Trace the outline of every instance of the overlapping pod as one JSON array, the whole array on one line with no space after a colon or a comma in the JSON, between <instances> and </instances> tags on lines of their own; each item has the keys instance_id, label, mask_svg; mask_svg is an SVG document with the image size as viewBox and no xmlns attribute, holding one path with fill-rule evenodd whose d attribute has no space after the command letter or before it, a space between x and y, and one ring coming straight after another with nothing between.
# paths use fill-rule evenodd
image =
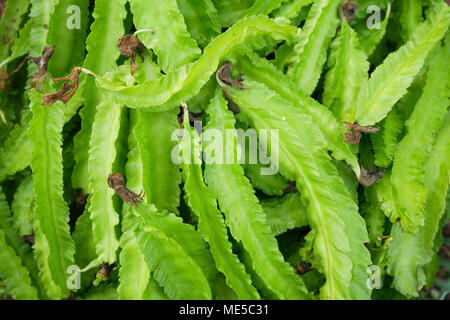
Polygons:
<instances>
[{"instance_id":1,"label":"overlapping pod","mask_svg":"<svg viewBox=\"0 0 450 320\"><path fill-rule=\"evenodd\" d=\"M163 139L152 140L152 135L148 137L148 132L156 132L151 129L156 122L150 123L154 114L157 118L160 113L149 113L139 110L131 110L131 125L129 137L129 148L128 159L126 167L128 187L133 190L145 190L146 201L155 196L154 190L159 187L166 191L157 203L163 209L175 209L178 199L175 195L180 192L178 188L179 178L179 172L171 161L159 161L152 152L153 148L152 143L164 143L163 149L169 147L168 141L171 137L167 130L162 130L169 135ZM120 283L118 288L119 298L124 299L167 298L152 276L149 268L146 263L142 252L137 241L137 229L140 221L133 214L132 208L124 208L123 214L122 231L120 242L121 251L120 258L121 266L119 272ZM168 172L174 172L172 168L176 168L175 175L170 179L166 179ZM164 170L158 170L158 166L164 166ZM161 113L161 120L166 119ZM139 280L134 276L140 274ZM158 181L156 185L151 181ZM172 186L173 190L167 190ZM158 153L162 150L158 148Z\"/></svg>"},{"instance_id":2,"label":"overlapping pod","mask_svg":"<svg viewBox=\"0 0 450 320\"><path fill-rule=\"evenodd\" d=\"M121 259L128 258L121 267L119 276L121 282L118 289L120 297L124 299L163 299L167 297L171 299L183 299L195 297L197 299L211 299L211 291L210 286L215 282L215 270L211 264L210 255L199 235L188 225L182 223L180 219L171 214L157 212L154 206L142 203L136 208L127 207L124 225L124 232L121 242L122 248ZM141 279L136 279L136 273L142 275ZM184 291L179 288L190 288Z\"/></svg>"},{"instance_id":3,"label":"overlapping pod","mask_svg":"<svg viewBox=\"0 0 450 320\"><path fill-rule=\"evenodd\" d=\"M383 235L385 226L386 217L381 209L380 202L378 199L377 183L368 188L364 192L364 197L365 201L360 205L361 213L364 218L366 222L369 238L370 244L374 247L378 247L381 243L379 237Z\"/></svg>"},{"instance_id":4,"label":"overlapping pod","mask_svg":"<svg viewBox=\"0 0 450 320\"><path fill-rule=\"evenodd\" d=\"M249 16L263 14L263 15L267 15L279 7L284 0L256 0L252 5L244 14L244 16Z\"/></svg>"},{"instance_id":5,"label":"overlapping pod","mask_svg":"<svg viewBox=\"0 0 450 320\"><path fill-rule=\"evenodd\" d=\"M140 229L137 235L137 239L140 249L149 268L152 272L152 276L163 289L165 294L171 299L211 299L212 295L210 285L207 279L208 275L199 265L199 261L204 266L209 268L215 264L211 261L202 260L201 251L206 250L206 246L197 246L196 240L199 240L199 234L187 225L182 223L180 219L172 215L158 213L153 206L149 206L141 203L137 208L133 208L133 211L144 218L140 223Z\"/></svg>"},{"instance_id":6,"label":"overlapping pod","mask_svg":"<svg viewBox=\"0 0 450 320\"><path fill-rule=\"evenodd\" d=\"M340 124L329 110L312 98L307 96L299 91L293 82L280 71L275 68L269 61L262 59L251 60L243 56L236 64L237 68L244 73L249 79L260 82L286 100L290 101L300 112L310 116L327 141L327 146L328 150L332 151L334 158L341 160L345 160L352 168L359 178L360 170L356 156L352 152L348 144L344 140L344 130L342 125Z\"/></svg>"},{"instance_id":7,"label":"overlapping pod","mask_svg":"<svg viewBox=\"0 0 450 320\"><path fill-rule=\"evenodd\" d=\"M159 213L154 206L140 202L137 207L126 206L124 210L123 233L120 243L122 250L120 258L121 266L119 273L120 280L119 291L119 296L125 299L140 299L147 298L152 299L169 298L173 299L190 297L191 292L197 299L206 299L211 298L211 289L215 279L215 270L212 258L199 234L195 232L193 228L171 214ZM130 150L127 165L128 187L137 191L149 185L147 177L151 170L146 165L148 153L142 153L141 139L143 132L142 127L137 126L142 119L132 116L132 129L129 139ZM190 293L177 289L179 286L188 286ZM136 272L142 276L137 280L135 276ZM164 241L164 245L158 245L159 241ZM146 246L148 239L153 240ZM173 276L166 276L167 272ZM198 279L197 283L192 279Z\"/></svg>"},{"instance_id":8,"label":"overlapping pod","mask_svg":"<svg viewBox=\"0 0 450 320\"><path fill-rule=\"evenodd\" d=\"M172 140L172 133L178 128L177 109L164 112L148 112L151 110L132 110L133 126L133 134L142 159L143 171L143 187L146 191L148 202L154 204L160 210L167 210L173 213L178 213L181 177L178 166L171 160L171 152L176 143ZM152 66L145 71L145 81L158 81L161 77L161 69L166 72L171 72L196 60L200 55L200 50L195 41L191 38L179 9L176 1L169 1L166 5L155 1L156 11L152 6L150 10L147 1L135 0L131 2L134 23L138 29L148 30L154 28L155 34L144 32L138 35L145 46L153 49L158 57L159 65L149 61L144 62ZM175 16L174 21L168 22L163 18L169 16ZM166 32L170 32L173 36L172 40L167 41ZM190 6L186 1L185 6Z\"/></svg>"},{"instance_id":9,"label":"overlapping pod","mask_svg":"<svg viewBox=\"0 0 450 320\"><path fill-rule=\"evenodd\" d=\"M178 166L171 160L171 151L177 142L171 140L173 132L178 128L177 115L178 111L174 110L163 112L150 112L142 110L132 110L135 123L134 133L143 163L144 169L143 186L146 191L149 203L154 203L159 210L167 210L173 213L178 213L181 177Z\"/></svg>"},{"instance_id":10,"label":"overlapping pod","mask_svg":"<svg viewBox=\"0 0 450 320\"><path fill-rule=\"evenodd\" d=\"M291 77L300 90L308 96L312 94L317 85L324 65L327 59L327 51L339 23L337 12L338 8L341 3L341 0L321 0L314 2L309 12L308 18L295 44L290 57L287 75Z\"/></svg>"},{"instance_id":11,"label":"overlapping pod","mask_svg":"<svg viewBox=\"0 0 450 320\"><path fill-rule=\"evenodd\" d=\"M357 34L345 19L341 23L341 27L336 37L331 46L330 53L328 60L328 66L329 70L325 78L324 90L323 97L324 105L330 109L341 124L344 121L352 123L355 121L357 111L356 104L358 94L362 86L367 82L369 67L365 53L360 48Z\"/></svg>"},{"instance_id":12,"label":"overlapping pod","mask_svg":"<svg viewBox=\"0 0 450 320\"><path fill-rule=\"evenodd\" d=\"M408 91L396 104L388 114L379 124L380 129L379 133L370 137L373 146L375 158L375 164L380 167L387 168L391 166L394 156L394 152L402 133L403 133L406 120L410 117L415 105L421 96L425 82L426 72L423 72L422 75L417 78L408 89Z\"/></svg>"},{"instance_id":13,"label":"overlapping pod","mask_svg":"<svg viewBox=\"0 0 450 320\"><path fill-rule=\"evenodd\" d=\"M402 36L404 38L405 42L409 40L413 36L414 32L417 27L423 20L422 15L422 11L423 1L421 0L414 1L400 0L401 5L400 18L400 23L403 29Z\"/></svg>"},{"instance_id":14,"label":"overlapping pod","mask_svg":"<svg viewBox=\"0 0 450 320\"><path fill-rule=\"evenodd\" d=\"M57 47L49 63L48 71L55 77L62 76L70 72L71 68L77 65L84 55L84 49L80 42L84 44L84 39L87 23L87 1L62 0L58 3L55 2L55 7L49 8L43 8L39 2L31 2L32 10L30 14L31 18L20 32L18 41L14 42L16 47L8 61L18 57L28 52L31 56L39 56L45 43L51 44ZM21 122L14 127L13 133L9 135L8 140L3 147L5 156L0 161L0 180L2 180L2 169L5 170L4 175L11 175L24 169L30 165L31 159L31 153L27 151L31 148L27 133L28 122L31 117L31 113L26 109L22 113ZM82 24L79 29L70 30L66 28L67 13L67 9L71 3L76 3L84 10L80 20ZM76 112L83 102L81 98L80 89L68 103L64 109L65 117L64 123L68 122ZM33 28L37 29L43 18L48 20L46 32L36 31L35 39L28 41L29 33ZM21 10L25 10L27 1L17 1L20 6L19 10L15 10L18 16L15 19L20 22ZM38 10L38 13L33 13L33 10ZM34 70L34 65L29 70ZM16 2L10 1L11 5ZM52 3L47 2L46 6Z\"/></svg>"},{"instance_id":15,"label":"overlapping pod","mask_svg":"<svg viewBox=\"0 0 450 320\"><path fill-rule=\"evenodd\" d=\"M87 38L86 43L87 54L83 66L96 74L103 74L118 67L116 62L120 54L117 45L117 41L124 33L123 21L126 16L125 4L126 0L108 1L110 0L96 0L93 15L94 21L90 28L90 32ZM81 125L81 129L74 138L74 155L76 162L72 177L72 184L75 189L81 188L85 194L90 192L88 185L89 181L88 164L91 133L94 120L98 104L100 103L102 94L95 84L95 80L90 77L86 77L83 93L84 99L84 106L80 113L82 121Z\"/></svg>"},{"instance_id":16,"label":"overlapping pod","mask_svg":"<svg viewBox=\"0 0 450 320\"><path fill-rule=\"evenodd\" d=\"M115 262L116 258L116 251L119 245L115 229L119 222L119 215L114 206L113 199L114 191L110 188L106 182L110 173L113 172L113 164L116 158L116 141L120 130L121 106L110 100L107 96L103 96L98 108L92 128L91 134L89 154L89 190L93 190L90 196L88 209L92 222L93 236L96 246L97 258L91 266L98 265L104 262L111 264Z\"/></svg>"},{"instance_id":17,"label":"overlapping pod","mask_svg":"<svg viewBox=\"0 0 450 320\"><path fill-rule=\"evenodd\" d=\"M310 297L302 280L297 276L292 268L284 261L272 232L266 221L264 212L255 195L250 183L244 175L243 170L239 164L210 164L206 164L205 178L209 188L216 194L221 211L226 215L226 221L232 235L236 240L241 241L243 246L250 256L253 268L273 295L279 299L306 299ZM225 138L225 129L234 130L234 120L232 112L227 110L224 94L219 91L211 102L207 112L211 118L207 128L220 130ZM235 145L227 143L225 147L225 154L236 155Z\"/></svg>"},{"instance_id":18,"label":"overlapping pod","mask_svg":"<svg viewBox=\"0 0 450 320\"><path fill-rule=\"evenodd\" d=\"M254 2L253 0L212 0L212 1L218 12L220 20L222 27L229 27L239 20L239 19L244 13L247 10L251 7Z\"/></svg>"},{"instance_id":19,"label":"overlapping pod","mask_svg":"<svg viewBox=\"0 0 450 320\"><path fill-rule=\"evenodd\" d=\"M314 0L292 0L294 1L289 1L283 2L283 4L276 10L271 14L275 17L283 17L288 19L292 19L296 17L301 11L301 10L306 8L314 2Z\"/></svg>"},{"instance_id":20,"label":"overlapping pod","mask_svg":"<svg viewBox=\"0 0 450 320\"><path fill-rule=\"evenodd\" d=\"M10 48L12 52L4 51L5 56L0 56L0 69L6 70L8 63L26 54L34 57L40 56L46 42L48 31L48 27L53 11L59 0L44 1L36 0L30 0L31 7L28 20L19 33L18 37L11 46L5 46L5 48ZM0 181L6 177L1 175L12 175L30 165L31 155L28 151L30 147L30 143L27 137L27 126L31 115L26 110L22 116L20 125L16 125L3 148L5 156L2 160L0 166ZM4 18L9 18L16 21L16 23L20 23L22 16L28 5L28 1L17 1L18 8L14 5L10 9L15 11L10 18L8 15ZM5 28L10 27L14 28L19 26L14 24L5 26ZM1 39L9 38L5 33ZM2 26L6 20L2 19ZM3 99L3 91L0 96ZM21 149L21 153L16 151Z\"/></svg>"},{"instance_id":21,"label":"overlapping pod","mask_svg":"<svg viewBox=\"0 0 450 320\"><path fill-rule=\"evenodd\" d=\"M138 36L146 47L153 49L158 58L158 63L164 72L171 72L199 58L201 51L198 47L196 42L191 36L187 30L183 17L178 7L176 0L170 0L162 2L157 0L143 1L145 0L133 0L130 2L134 23L137 29L150 29L154 30L154 35L148 32L140 33ZM170 37L167 37L167 33L170 33ZM170 16L170 21L166 18Z\"/></svg>"},{"instance_id":22,"label":"overlapping pod","mask_svg":"<svg viewBox=\"0 0 450 320\"><path fill-rule=\"evenodd\" d=\"M259 164L244 164L243 167L246 175L252 183L253 187L262 191L267 195L278 196L282 195L284 190L289 187L289 183L284 177L279 174L273 175L261 175L262 168L267 168L267 166Z\"/></svg>"},{"instance_id":23,"label":"overlapping pod","mask_svg":"<svg viewBox=\"0 0 450 320\"><path fill-rule=\"evenodd\" d=\"M96 245L94 240L93 235L92 221L90 217L90 213L86 210L84 210L83 214L77 219L74 230L72 234L72 237L74 241L76 250L75 255L75 264L81 268L88 265L97 258ZM93 280L97 271L99 271L93 268L84 272L80 282L81 289L85 289ZM85 204L85 208L89 206L89 199L87 199L87 203Z\"/></svg>"},{"instance_id":24,"label":"overlapping pod","mask_svg":"<svg viewBox=\"0 0 450 320\"><path fill-rule=\"evenodd\" d=\"M380 167L386 168L390 166L392 162L394 155L394 151L396 146L398 142L398 136L402 131L404 126L405 120L401 112L394 107L388 114L387 117L380 122L380 130L378 134L371 136L371 141L374 149L375 159L375 164Z\"/></svg>"}]
</instances>

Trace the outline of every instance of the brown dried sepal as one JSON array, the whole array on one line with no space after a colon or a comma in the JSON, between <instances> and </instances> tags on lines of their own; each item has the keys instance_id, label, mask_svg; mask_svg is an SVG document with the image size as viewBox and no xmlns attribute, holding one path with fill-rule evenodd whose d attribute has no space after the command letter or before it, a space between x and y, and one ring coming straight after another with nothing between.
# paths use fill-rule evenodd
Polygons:
<instances>
[{"instance_id":1,"label":"brown dried sepal","mask_svg":"<svg viewBox=\"0 0 450 320\"><path fill-rule=\"evenodd\" d=\"M88 194L84 194L82 189L81 188L77 190L77 195L75 199L75 204L81 206L86 204L88 196Z\"/></svg>"},{"instance_id":2,"label":"brown dried sepal","mask_svg":"<svg viewBox=\"0 0 450 320\"><path fill-rule=\"evenodd\" d=\"M224 65L218 70L218 76L221 81L227 84L240 89L244 89L243 82L242 84L243 79L243 75L241 72L238 77L238 78L235 79L231 78L231 74L232 62L230 61L226 61Z\"/></svg>"},{"instance_id":3,"label":"brown dried sepal","mask_svg":"<svg viewBox=\"0 0 450 320\"><path fill-rule=\"evenodd\" d=\"M180 127L182 130L184 127L184 109L182 105L180 108L180 111L178 115L177 116L177 120Z\"/></svg>"},{"instance_id":4,"label":"brown dried sepal","mask_svg":"<svg viewBox=\"0 0 450 320\"><path fill-rule=\"evenodd\" d=\"M42 104L43 105L51 106L56 102L60 100L65 104L71 99L78 89L78 85L79 75L81 71L81 67L75 67L69 75L65 77L52 79L56 82L63 81L69 81L72 83L64 82L60 90L54 93L44 95L43 98L44 100Z\"/></svg>"},{"instance_id":5,"label":"brown dried sepal","mask_svg":"<svg viewBox=\"0 0 450 320\"><path fill-rule=\"evenodd\" d=\"M125 181L123 175L119 173L113 173L108 176L108 186L113 189L120 196L122 200L128 203L132 206L137 206L137 202L139 201L143 201L143 196L144 192L142 190L140 194L137 194L125 187Z\"/></svg>"},{"instance_id":6,"label":"brown dried sepal","mask_svg":"<svg viewBox=\"0 0 450 320\"><path fill-rule=\"evenodd\" d=\"M130 34L131 35L126 35L119 38L118 43L118 47L121 54L122 55L126 57L130 57L130 68L131 74L135 74L133 73L139 68L135 61L136 55L136 53L138 53L142 56L142 49L144 46L140 40L136 37L135 36Z\"/></svg>"},{"instance_id":7,"label":"brown dried sepal","mask_svg":"<svg viewBox=\"0 0 450 320\"><path fill-rule=\"evenodd\" d=\"M111 265L105 262L103 262L100 266L100 268L98 272L99 275L106 279L109 278L110 274L112 270L115 266L115 264L113 264Z\"/></svg>"},{"instance_id":8,"label":"brown dried sepal","mask_svg":"<svg viewBox=\"0 0 450 320\"><path fill-rule=\"evenodd\" d=\"M355 19L357 11L359 4L353 1L348 0L341 4L340 8L339 9L339 13L341 21L345 19L350 23Z\"/></svg>"},{"instance_id":9,"label":"brown dried sepal","mask_svg":"<svg viewBox=\"0 0 450 320\"><path fill-rule=\"evenodd\" d=\"M34 88L40 92L44 91L43 90L44 82L47 72L48 64L50 59L53 54L55 47L47 45L45 46L41 56L39 57L28 57L37 65L37 70L33 76L33 79L30 85L30 87Z\"/></svg>"},{"instance_id":10,"label":"brown dried sepal","mask_svg":"<svg viewBox=\"0 0 450 320\"><path fill-rule=\"evenodd\" d=\"M441 281L446 282L449 278L449 274L446 269L443 265L440 265L437 273L436 278L440 280Z\"/></svg>"},{"instance_id":11,"label":"brown dried sepal","mask_svg":"<svg viewBox=\"0 0 450 320\"><path fill-rule=\"evenodd\" d=\"M203 114L202 112L198 113L189 112L189 120L191 125L194 125L195 122L201 121L202 114Z\"/></svg>"},{"instance_id":12,"label":"brown dried sepal","mask_svg":"<svg viewBox=\"0 0 450 320\"><path fill-rule=\"evenodd\" d=\"M233 79L231 77L231 71L232 63L228 60L217 72L217 76L220 81L224 83L240 89L245 89L242 83L243 79L243 75L241 72L238 77L239 78ZM230 110L235 114L241 113L237 104L233 101L231 96L228 90L225 86L221 86L225 94Z\"/></svg>"},{"instance_id":13,"label":"brown dried sepal","mask_svg":"<svg viewBox=\"0 0 450 320\"><path fill-rule=\"evenodd\" d=\"M384 176L384 169L374 170L370 169L366 169L361 166L360 165L361 171L360 177L359 179L359 183L365 187L369 187L378 180L383 178Z\"/></svg>"},{"instance_id":14,"label":"brown dried sepal","mask_svg":"<svg viewBox=\"0 0 450 320\"><path fill-rule=\"evenodd\" d=\"M35 236L33 232L32 234L23 236L23 239L27 242L32 245L34 245L35 241Z\"/></svg>"},{"instance_id":15,"label":"brown dried sepal","mask_svg":"<svg viewBox=\"0 0 450 320\"><path fill-rule=\"evenodd\" d=\"M344 139L349 143L354 145L359 144L361 137L362 137L361 132L370 133L376 133L379 131L379 127L365 126L359 126L357 122L353 123L345 122L344 123L347 128L347 129L351 131L350 133L345 133L344 135Z\"/></svg>"}]
</instances>

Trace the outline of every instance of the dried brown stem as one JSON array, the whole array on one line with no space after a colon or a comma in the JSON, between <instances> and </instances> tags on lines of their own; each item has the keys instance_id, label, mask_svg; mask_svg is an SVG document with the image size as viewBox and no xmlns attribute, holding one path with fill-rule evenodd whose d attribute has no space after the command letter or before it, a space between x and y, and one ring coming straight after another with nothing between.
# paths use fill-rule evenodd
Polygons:
<instances>
[{"instance_id":1,"label":"dried brown stem","mask_svg":"<svg viewBox=\"0 0 450 320\"><path fill-rule=\"evenodd\" d=\"M361 174L359 179L359 183L365 187L369 187L378 180L383 178L384 176L384 169L374 170L370 169L366 169L364 168L360 165L361 170Z\"/></svg>"},{"instance_id":2,"label":"dried brown stem","mask_svg":"<svg viewBox=\"0 0 450 320\"><path fill-rule=\"evenodd\" d=\"M110 274L112 270L115 266L115 264L111 264L111 265L105 262L103 262L100 266L100 271L99 269L98 274L102 276L104 279L109 278Z\"/></svg>"},{"instance_id":3,"label":"dried brown stem","mask_svg":"<svg viewBox=\"0 0 450 320\"><path fill-rule=\"evenodd\" d=\"M302 260L300 260L300 261L296 266L296 270L298 274L302 275L310 271L314 270L314 269L311 264L306 262Z\"/></svg>"},{"instance_id":4,"label":"dried brown stem","mask_svg":"<svg viewBox=\"0 0 450 320\"><path fill-rule=\"evenodd\" d=\"M33 232L32 234L23 236L23 239L27 242L32 245L34 245L35 241L35 236Z\"/></svg>"},{"instance_id":5,"label":"dried brown stem","mask_svg":"<svg viewBox=\"0 0 450 320\"><path fill-rule=\"evenodd\" d=\"M113 189L120 196L122 200L128 203L132 206L137 206L137 202L139 201L143 201L144 192L142 190L140 194L137 194L125 187L125 181L123 175L119 173L113 173L108 176L108 186Z\"/></svg>"},{"instance_id":6,"label":"dried brown stem","mask_svg":"<svg viewBox=\"0 0 450 320\"><path fill-rule=\"evenodd\" d=\"M43 85L47 72L48 64L50 59L53 54L55 47L53 46L47 46L49 45L45 46L41 56L39 57L30 57L31 60L36 64L37 68L37 70L33 76L33 79L30 85L30 87L34 88L40 92L44 91L43 90Z\"/></svg>"},{"instance_id":7,"label":"dried brown stem","mask_svg":"<svg viewBox=\"0 0 450 320\"><path fill-rule=\"evenodd\" d=\"M357 11L359 4L353 1L348 0L341 4L341 5L339 9L339 15L342 22L343 20L344 19L345 19L350 23L355 19Z\"/></svg>"},{"instance_id":8,"label":"dried brown stem","mask_svg":"<svg viewBox=\"0 0 450 320\"><path fill-rule=\"evenodd\" d=\"M228 60L217 72L216 77L224 92L230 109L235 115L241 112L237 104L233 101L231 96L226 86L226 85L230 85L237 88L241 89L245 89L242 83L243 79L242 77L243 75L241 72L238 77L239 78L233 79L231 77L231 71L232 63Z\"/></svg>"},{"instance_id":9,"label":"dried brown stem","mask_svg":"<svg viewBox=\"0 0 450 320\"><path fill-rule=\"evenodd\" d=\"M240 89L244 89L243 82L243 75L241 72L238 77L239 78L233 79L231 75L232 62L228 61L226 61L224 65L218 70L218 77L222 82L232 86Z\"/></svg>"}]
</instances>

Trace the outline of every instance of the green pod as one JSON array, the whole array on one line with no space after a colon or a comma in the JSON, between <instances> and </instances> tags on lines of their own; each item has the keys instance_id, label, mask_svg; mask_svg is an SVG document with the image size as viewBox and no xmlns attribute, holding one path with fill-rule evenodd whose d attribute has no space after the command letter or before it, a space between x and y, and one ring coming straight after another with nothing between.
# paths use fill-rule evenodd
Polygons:
<instances>
[{"instance_id":1,"label":"green pod","mask_svg":"<svg viewBox=\"0 0 450 320\"><path fill-rule=\"evenodd\" d=\"M274 236L266 220L264 212L255 195L250 183L244 175L243 170L239 164L222 164L213 162L210 153L205 149L207 160L205 178L209 188L216 194L221 211L225 214L227 224L234 239L241 242L251 258L253 268L273 295L279 299L306 299L310 297L302 280L296 275L294 271L283 259ZM227 110L225 97L218 91L207 111L211 118L207 128L221 131L224 137L227 130L234 130L234 118L231 112ZM234 145L227 143L223 150L228 154L235 155L236 151Z\"/></svg>"},{"instance_id":2,"label":"green pod","mask_svg":"<svg viewBox=\"0 0 450 320\"><path fill-rule=\"evenodd\" d=\"M201 167L201 149L198 143L200 138L196 132L190 127L188 111L186 109L183 116L184 122L183 137L178 146L181 153L183 174L184 179L187 204L198 217L198 230L209 244L210 249L215 261L218 270L222 272L226 278L226 282L234 291L239 299L248 300L254 300L259 299L259 295L256 289L252 286L250 277L246 272L244 267L232 250L232 246L228 239L227 229L224 221L222 213L218 210L216 198L213 192L208 189L203 179L203 173Z\"/></svg>"}]
</instances>

